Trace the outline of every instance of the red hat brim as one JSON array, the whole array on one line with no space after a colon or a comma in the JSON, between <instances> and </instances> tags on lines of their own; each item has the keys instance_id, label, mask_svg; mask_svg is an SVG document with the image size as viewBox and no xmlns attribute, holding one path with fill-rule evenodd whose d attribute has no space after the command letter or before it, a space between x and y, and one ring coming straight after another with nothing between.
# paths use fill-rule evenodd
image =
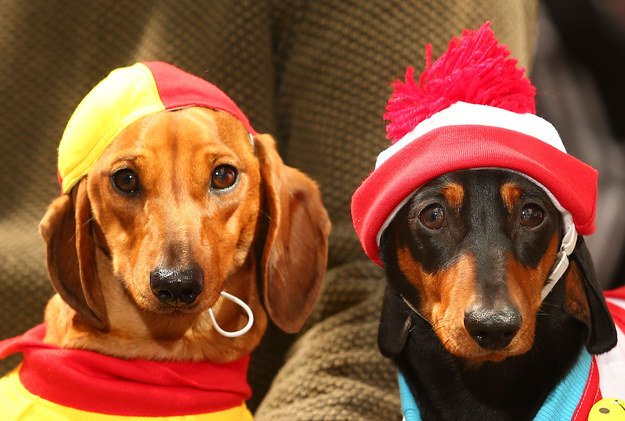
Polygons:
<instances>
[{"instance_id":1,"label":"red hat brim","mask_svg":"<svg viewBox=\"0 0 625 421\"><path fill-rule=\"evenodd\" d=\"M472 125L458 125L439 128L428 133L407 145L389 158L368 176L352 196L351 210L354 227L367 256L377 264L382 266L377 238L387 219L405 199L430 180L447 173L460 170L483 168L499 168L512 170L526 175L540 183L557 199L561 206L572 214L578 233L588 235L595 231L594 218L596 206L598 173L594 168L540 140L522 133L497 127Z\"/></svg>"}]
</instances>

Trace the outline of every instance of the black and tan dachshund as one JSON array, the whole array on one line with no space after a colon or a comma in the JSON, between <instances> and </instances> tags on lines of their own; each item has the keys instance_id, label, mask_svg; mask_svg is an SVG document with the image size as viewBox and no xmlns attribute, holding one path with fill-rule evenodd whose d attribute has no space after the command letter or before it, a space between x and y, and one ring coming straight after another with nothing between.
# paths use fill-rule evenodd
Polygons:
<instances>
[{"instance_id":1,"label":"black and tan dachshund","mask_svg":"<svg viewBox=\"0 0 625 421\"><path fill-rule=\"evenodd\" d=\"M414 396L422 418L426 420L525 420L534 418L549 394L575 363L584 346L591 354L603 353L613 347L616 341L616 330L595 276L591 259L582 237L578 238L568 270L545 299L541 301L541 291L554 265L562 237L563 223L561 215L543 189L521 175L504 170L482 169L453 172L434 179L417 191L400 210L382 235L380 248L388 280L383 306L379 335L379 345L383 354L394 359Z\"/></svg>"}]
</instances>

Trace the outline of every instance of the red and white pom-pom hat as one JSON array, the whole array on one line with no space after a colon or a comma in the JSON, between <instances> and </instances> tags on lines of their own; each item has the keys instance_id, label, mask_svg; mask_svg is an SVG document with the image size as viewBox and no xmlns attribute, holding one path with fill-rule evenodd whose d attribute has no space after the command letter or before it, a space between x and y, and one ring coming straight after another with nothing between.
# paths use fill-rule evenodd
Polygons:
<instances>
[{"instance_id":1,"label":"red and white pom-pom hat","mask_svg":"<svg viewBox=\"0 0 625 421\"><path fill-rule=\"evenodd\" d=\"M386 107L387 133L393 144L378 156L375 168L353 195L351 209L354 227L367 256L380 266L379 245L381 235L395 215L419 187L442 174L460 170L484 168L501 168L519 173L544 188L563 215L565 228L559 260L550 277L555 281L563 274L568 264L567 256L573 251L578 233L586 235L594 232L594 219L597 195L597 170L568 154L556 130L549 122L535 115L535 90L505 46L499 44L487 22L478 31L465 31L460 40L454 38L445 53L432 64L430 45L426 50L426 67L417 84L414 79L414 68L408 67L405 82L394 82L394 91Z\"/></svg>"}]
</instances>

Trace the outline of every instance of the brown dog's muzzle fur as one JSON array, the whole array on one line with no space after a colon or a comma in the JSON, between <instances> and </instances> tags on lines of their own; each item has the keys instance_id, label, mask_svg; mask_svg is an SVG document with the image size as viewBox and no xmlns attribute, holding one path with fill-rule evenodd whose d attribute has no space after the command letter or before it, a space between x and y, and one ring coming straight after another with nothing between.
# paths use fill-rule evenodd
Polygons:
<instances>
[{"instance_id":1,"label":"brown dog's muzzle fur","mask_svg":"<svg viewBox=\"0 0 625 421\"><path fill-rule=\"evenodd\" d=\"M114 272L121 280L140 308L153 312L189 311L202 312L216 303L228 275L243 264L254 237L260 206L260 176L259 163L247 133L237 121L221 113L217 119L200 109L188 109L175 112L159 113L144 123L130 126L103 154L87 179L88 196L101 199L92 202L92 212L99 225L106 228L102 233L112 259ZM159 273L179 274L194 269L197 297L174 307L161 300L152 290L150 280L157 278ZM230 165L238 171L237 186L229 191L218 190L211 186L213 169L222 165ZM131 169L138 179L137 193L128 195L118 193L110 178L122 169Z\"/></svg>"},{"instance_id":2,"label":"brown dog's muzzle fur","mask_svg":"<svg viewBox=\"0 0 625 421\"><path fill-rule=\"evenodd\" d=\"M69 194L54 200L40 227L48 248L48 265L52 282L59 295L50 302L46 315L48 330L46 340L63 346L87 348L123 357L231 360L253 350L266 328L265 308L278 326L289 332L300 330L318 295L327 259L327 240L330 224L316 185L308 177L282 163L271 137L261 134L252 140L240 122L225 112L189 107L178 111L158 113L141 119L124 130L105 151L84 179ZM212 307L222 328L235 331L247 322L243 310L219 296L223 290L240 298L250 306L256 319L251 332L235 340L219 336L208 319L207 310ZM262 274L263 307L257 286L257 272Z\"/></svg>"}]
</instances>

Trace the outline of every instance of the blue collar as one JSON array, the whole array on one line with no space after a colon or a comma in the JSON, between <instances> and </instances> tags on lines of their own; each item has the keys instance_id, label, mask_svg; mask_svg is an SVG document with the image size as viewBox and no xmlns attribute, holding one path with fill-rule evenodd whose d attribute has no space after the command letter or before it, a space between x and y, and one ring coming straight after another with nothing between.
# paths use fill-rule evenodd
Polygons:
<instances>
[{"instance_id":1,"label":"blue collar","mask_svg":"<svg viewBox=\"0 0 625 421\"><path fill-rule=\"evenodd\" d=\"M400 397L402 412L405 421L421 421L420 411L419 410L413 395L403 374L401 371L398 371L398 378Z\"/></svg>"},{"instance_id":2,"label":"blue collar","mask_svg":"<svg viewBox=\"0 0 625 421\"><path fill-rule=\"evenodd\" d=\"M550 393L534 418L535 421L539 421L568 420L572 419L574 413L583 394L590 371L592 360L592 356L583 348L575 364L567 374ZM405 378L401 372L398 372L398 379L402 411L405 421L421 421L420 411L412 394Z\"/></svg>"}]
</instances>

